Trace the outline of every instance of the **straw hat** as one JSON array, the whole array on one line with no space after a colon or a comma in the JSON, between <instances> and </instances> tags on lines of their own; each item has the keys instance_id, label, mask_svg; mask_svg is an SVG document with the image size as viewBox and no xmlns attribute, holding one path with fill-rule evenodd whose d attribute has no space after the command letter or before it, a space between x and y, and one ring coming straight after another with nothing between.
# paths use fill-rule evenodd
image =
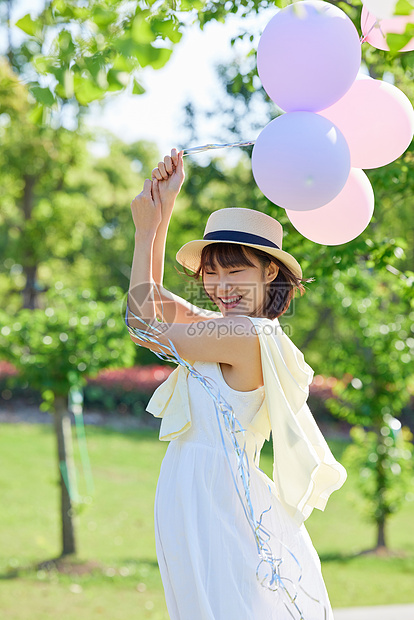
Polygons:
<instances>
[{"instance_id":1,"label":"straw hat","mask_svg":"<svg viewBox=\"0 0 414 620\"><path fill-rule=\"evenodd\" d=\"M208 219L205 229L203 239L191 241L182 246L176 255L177 261L183 266L195 272L200 264L202 249L212 243L234 243L262 250L278 259L292 271L298 277L302 277L301 267L293 256L282 250L283 228L277 220L261 212L252 209L231 207L221 209L212 213Z\"/></svg>"}]
</instances>

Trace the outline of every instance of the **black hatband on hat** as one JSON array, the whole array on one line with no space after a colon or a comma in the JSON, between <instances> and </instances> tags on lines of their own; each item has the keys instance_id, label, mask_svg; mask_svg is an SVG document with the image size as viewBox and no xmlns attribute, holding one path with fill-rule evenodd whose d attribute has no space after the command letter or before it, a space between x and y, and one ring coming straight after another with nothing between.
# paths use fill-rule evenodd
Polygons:
<instances>
[{"instance_id":1,"label":"black hatband on hat","mask_svg":"<svg viewBox=\"0 0 414 620\"><path fill-rule=\"evenodd\" d=\"M250 233L228 230L218 230L205 234L202 240L215 241L222 241L237 242L241 244L245 243L254 244L280 249L278 245L261 236Z\"/></svg>"}]
</instances>

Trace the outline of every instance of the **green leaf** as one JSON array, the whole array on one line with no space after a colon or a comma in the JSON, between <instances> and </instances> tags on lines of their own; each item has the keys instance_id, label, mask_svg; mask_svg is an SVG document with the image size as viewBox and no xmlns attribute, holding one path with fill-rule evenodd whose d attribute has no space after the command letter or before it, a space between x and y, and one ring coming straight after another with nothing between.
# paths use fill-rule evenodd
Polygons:
<instances>
[{"instance_id":1,"label":"green leaf","mask_svg":"<svg viewBox=\"0 0 414 620\"><path fill-rule=\"evenodd\" d=\"M30 92L39 103L49 107L53 105L56 101L55 97L49 88L43 88L39 86L34 86L30 88Z\"/></svg>"},{"instance_id":2,"label":"green leaf","mask_svg":"<svg viewBox=\"0 0 414 620\"><path fill-rule=\"evenodd\" d=\"M402 54L401 57L401 64L403 68L405 71L409 70L414 71L414 54L406 53L408 54Z\"/></svg>"},{"instance_id":3,"label":"green leaf","mask_svg":"<svg viewBox=\"0 0 414 620\"><path fill-rule=\"evenodd\" d=\"M138 14L134 19L132 23L131 33L134 41L141 44L151 43L157 38L157 34L153 32L151 26L147 20L143 18L142 14Z\"/></svg>"},{"instance_id":4,"label":"green leaf","mask_svg":"<svg viewBox=\"0 0 414 620\"><path fill-rule=\"evenodd\" d=\"M63 83L63 80L64 70L62 66L49 63L48 67L47 72L54 76L59 83Z\"/></svg>"},{"instance_id":5,"label":"green leaf","mask_svg":"<svg viewBox=\"0 0 414 620\"><path fill-rule=\"evenodd\" d=\"M42 74L46 74L50 72L50 66L52 61L54 60L49 57L45 56L39 54L39 55L33 57L33 64L37 72L41 73Z\"/></svg>"},{"instance_id":6,"label":"green leaf","mask_svg":"<svg viewBox=\"0 0 414 620\"><path fill-rule=\"evenodd\" d=\"M56 86L55 89L56 94L63 99L69 99L73 97L74 93L74 77L72 72L69 68L60 73L60 77L59 82Z\"/></svg>"},{"instance_id":7,"label":"green leaf","mask_svg":"<svg viewBox=\"0 0 414 620\"><path fill-rule=\"evenodd\" d=\"M144 94L146 92L144 87L135 79L134 78L133 85L133 94L140 95Z\"/></svg>"},{"instance_id":8,"label":"green leaf","mask_svg":"<svg viewBox=\"0 0 414 620\"><path fill-rule=\"evenodd\" d=\"M393 52L398 52L408 44L411 40L412 36L408 34L403 34L387 33L386 37L386 41L390 51Z\"/></svg>"},{"instance_id":9,"label":"green leaf","mask_svg":"<svg viewBox=\"0 0 414 620\"><path fill-rule=\"evenodd\" d=\"M136 44L133 38L130 34L125 34L119 38L114 41L114 47L122 56L126 57L135 56L134 52L135 50Z\"/></svg>"},{"instance_id":10,"label":"green leaf","mask_svg":"<svg viewBox=\"0 0 414 620\"><path fill-rule=\"evenodd\" d=\"M179 30L179 23L171 18L166 20L154 19L151 23L152 29L156 32L162 35L162 39L169 38L173 43L177 43L182 39L182 34Z\"/></svg>"},{"instance_id":11,"label":"green leaf","mask_svg":"<svg viewBox=\"0 0 414 620\"><path fill-rule=\"evenodd\" d=\"M63 83L66 98L69 99L74 96L74 79L72 71L70 69L66 69L64 73L64 85Z\"/></svg>"},{"instance_id":12,"label":"green leaf","mask_svg":"<svg viewBox=\"0 0 414 620\"><path fill-rule=\"evenodd\" d=\"M93 9L91 17L92 20L99 28L104 29L109 25L113 23L117 20L118 16L117 12L113 10L114 11L109 11L109 10L99 6L98 6Z\"/></svg>"},{"instance_id":13,"label":"green leaf","mask_svg":"<svg viewBox=\"0 0 414 620\"><path fill-rule=\"evenodd\" d=\"M181 0L180 6L180 10L183 11L191 11L195 9L200 11L203 7L205 3L203 0Z\"/></svg>"},{"instance_id":14,"label":"green leaf","mask_svg":"<svg viewBox=\"0 0 414 620\"><path fill-rule=\"evenodd\" d=\"M88 57L89 56L84 56L83 60L86 68L93 78L96 79L98 78L98 75L102 68L104 64L102 56L100 54L96 54L96 55Z\"/></svg>"},{"instance_id":15,"label":"green leaf","mask_svg":"<svg viewBox=\"0 0 414 620\"><path fill-rule=\"evenodd\" d=\"M35 36L40 30L40 24L38 20L33 20L30 14L26 14L26 15L16 22L15 25L20 29L27 34L31 36Z\"/></svg>"},{"instance_id":16,"label":"green leaf","mask_svg":"<svg viewBox=\"0 0 414 620\"><path fill-rule=\"evenodd\" d=\"M73 16L73 12L72 7L68 7L67 2L64 0L52 0L52 1L51 5L54 16L59 15L64 17L70 20Z\"/></svg>"},{"instance_id":17,"label":"green leaf","mask_svg":"<svg viewBox=\"0 0 414 620\"><path fill-rule=\"evenodd\" d=\"M85 78L78 76L74 76L74 93L76 98L80 104L86 106L93 101L101 99L105 94L105 90L95 85L92 81Z\"/></svg>"},{"instance_id":18,"label":"green leaf","mask_svg":"<svg viewBox=\"0 0 414 620\"><path fill-rule=\"evenodd\" d=\"M112 62L112 68L119 71L124 71L130 73L133 71L136 66L136 64L134 61L119 54L118 53Z\"/></svg>"},{"instance_id":19,"label":"green leaf","mask_svg":"<svg viewBox=\"0 0 414 620\"><path fill-rule=\"evenodd\" d=\"M135 54L140 63L141 67L145 67L149 65L154 69L159 69L163 67L168 61L171 55L172 50L167 48L156 48L149 45L141 45L136 47Z\"/></svg>"},{"instance_id":20,"label":"green leaf","mask_svg":"<svg viewBox=\"0 0 414 620\"><path fill-rule=\"evenodd\" d=\"M58 35L59 57L66 61L70 60L73 56L75 52L75 45L72 39L71 33L63 29Z\"/></svg>"},{"instance_id":21,"label":"green leaf","mask_svg":"<svg viewBox=\"0 0 414 620\"><path fill-rule=\"evenodd\" d=\"M107 74L108 88L109 91L114 91L121 90L127 86L129 81L129 75L127 72L114 70L115 69L110 69Z\"/></svg>"},{"instance_id":22,"label":"green leaf","mask_svg":"<svg viewBox=\"0 0 414 620\"><path fill-rule=\"evenodd\" d=\"M410 15L414 10L414 3L409 0L398 0L395 7L394 14L395 16L400 15Z\"/></svg>"},{"instance_id":23,"label":"green leaf","mask_svg":"<svg viewBox=\"0 0 414 620\"><path fill-rule=\"evenodd\" d=\"M34 108L32 110L28 115L31 122L36 125L41 125L45 124L45 109L43 105L39 104Z\"/></svg>"}]
</instances>

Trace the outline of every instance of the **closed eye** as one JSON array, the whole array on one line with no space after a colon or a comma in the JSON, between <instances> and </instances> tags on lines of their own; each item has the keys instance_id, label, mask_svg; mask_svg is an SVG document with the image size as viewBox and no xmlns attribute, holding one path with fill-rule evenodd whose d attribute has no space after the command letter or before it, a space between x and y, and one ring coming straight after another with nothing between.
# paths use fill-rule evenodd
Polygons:
<instances>
[{"instance_id":1,"label":"closed eye","mask_svg":"<svg viewBox=\"0 0 414 620\"><path fill-rule=\"evenodd\" d=\"M237 270L233 270L228 273L237 273L245 270L243 269L239 269ZM215 272L207 271L203 272L207 275L215 275Z\"/></svg>"}]
</instances>

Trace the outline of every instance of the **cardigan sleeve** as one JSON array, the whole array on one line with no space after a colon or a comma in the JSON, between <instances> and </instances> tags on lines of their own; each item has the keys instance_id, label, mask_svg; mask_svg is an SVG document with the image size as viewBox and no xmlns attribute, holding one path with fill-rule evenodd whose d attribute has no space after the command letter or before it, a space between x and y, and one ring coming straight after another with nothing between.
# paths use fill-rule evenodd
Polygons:
<instances>
[{"instance_id":1,"label":"cardigan sleeve","mask_svg":"<svg viewBox=\"0 0 414 620\"><path fill-rule=\"evenodd\" d=\"M313 378L313 370L306 362L303 355L285 333L277 320L249 317L255 326L259 337L266 404L273 442L273 478L278 498L289 513L299 525L309 516L314 508L323 509L331 492L341 487L346 478L346 471L334 458L306 403L309 392L309 386ZM255 429L264 434L262 429Z\"/></svg>"}]
</instances>

